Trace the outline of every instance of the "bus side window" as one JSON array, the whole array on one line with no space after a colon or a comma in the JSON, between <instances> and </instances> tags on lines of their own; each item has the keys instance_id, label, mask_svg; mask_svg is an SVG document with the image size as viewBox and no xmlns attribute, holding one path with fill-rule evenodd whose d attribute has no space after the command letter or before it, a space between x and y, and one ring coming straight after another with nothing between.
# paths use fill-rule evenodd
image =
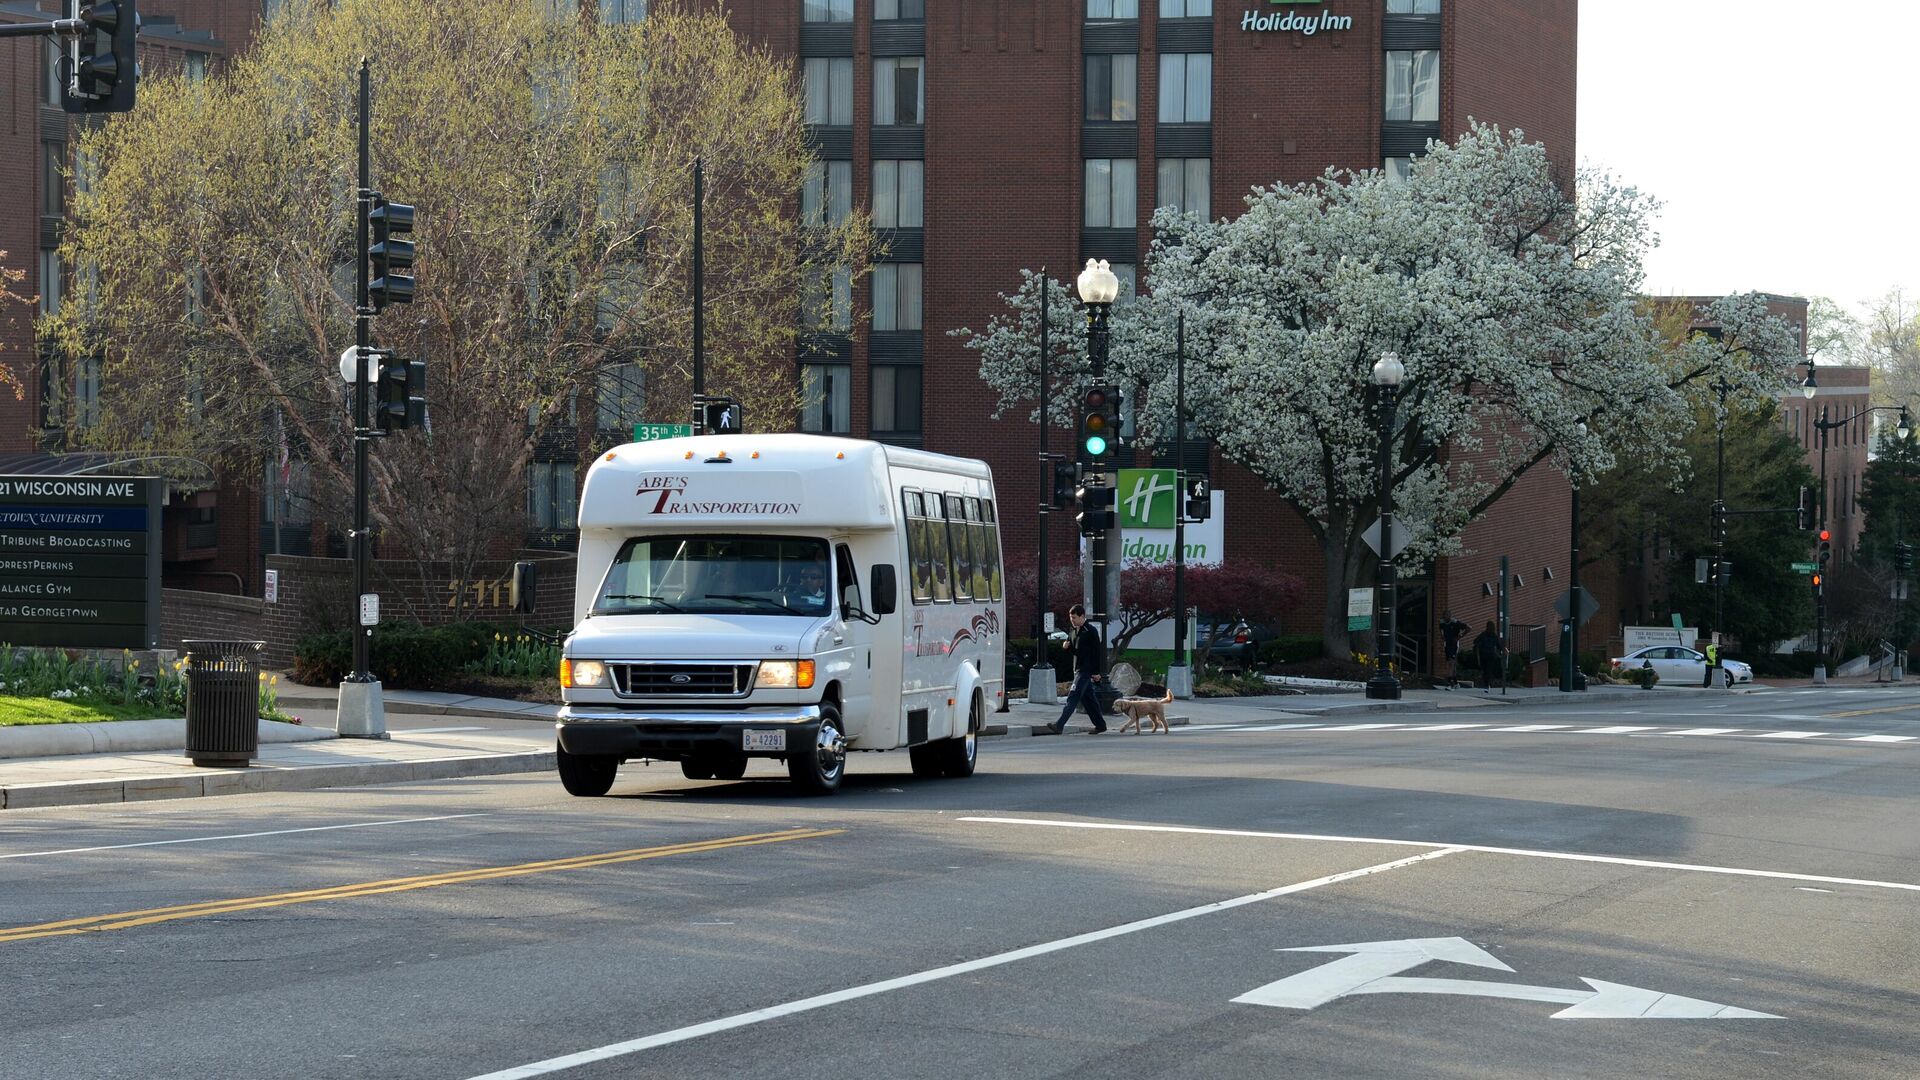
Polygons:
<instances>
[{"instance_id":1,"label":"bus side window","mask_svg":"<svg viewBox=\"0 0 1920 1080\"><path fill-rule=\"evenodd\" d=\"M946 529L949 536L954 565L953 596L955 602L967 602L971 600L973 587L973 561L972 546L966 516L966 501L962 496L948 495L944 498L947 518Z\"/></svg>"},{"instance_id":2,"label":"bus side window","mask_svg":"<svg viewBox=\"0 0 1920 1080\"><path fill-rule=\"evenodd\" d=\"M981 502L985 524L984 528L987 544L987 554L992 598L997 601L1003 600L1003 578L1000 557L1000 537L997 525L997 515L992 498L985 498Z\"/></svg>"},{"instance_id":3,"label":"bus side window","mask_svg":"<svg viewBox=\"0 0 1920 1080\"><path fill-rule=\"evenodd\" d=\"M984 602L992 597L991 570L991 556L989 548L988 528L984 523L980 500L970 496L967 500L969 524L968 529L973 552L973 590L976 600Z\"/></svg>"},{"instance_id":4,"label":"bus side window","mask_svg":"<svg viewBox=\"0 0 1920 1080\"><path fill-rule=\"evenodd\" d=\"M924 523L930 540L929 549L932 563L933 599L937 602L947 602L953 599L952 587L953 573L950 555L943 497L935 493L925 493L927 517Z\"/></svg>"},{"instance_id":5,"label":"bus side window","mask_svg":"<svg viewBox=\"0 0 1920 1080\"><path fill-rule=\"evenodd\" d=\"M931 603L933 596L933 575L929 535L922 495L919 491L906 490L902 495L906 522L910 569L910 594L914 604Z\"/></svg>"},{"instance_id":6,"label":"bus side window","mask_svg":"<svg viewBox=\"0 0 1920 1080\"><path fill-rule=\"evenodd\" d=\"M840 611L865 611L855 563L847 544L839 544L836 548L836 561L838 578L838 600Z\"/></svg>"}]
</instances>

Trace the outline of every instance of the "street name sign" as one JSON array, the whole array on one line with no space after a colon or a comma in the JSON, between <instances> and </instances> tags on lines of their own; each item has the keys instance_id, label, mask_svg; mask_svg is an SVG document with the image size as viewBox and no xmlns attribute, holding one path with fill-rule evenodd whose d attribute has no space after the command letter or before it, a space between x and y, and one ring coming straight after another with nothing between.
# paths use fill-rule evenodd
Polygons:
<instances>
[{"instance_id":1,"label":"street name sign","mask_svg":"<svg viewBox=\"0 0 1920 1080\"><path fill-rule=\"evenodd\" d=\"M693 426L689 424L665 423L641 423L634 425L633 441L642 442L684 437L690 437L693 433Z\"/></svg>"},{"instance_id":2,"label":"street name sign","mask_svg":"<svg viewBox=\"0 0 1920 1080\"><path fill-rule=\"evenodd\" d=\"M1403 977L1401 973L1435 961L1513 972L1513 968L1461 937L1366 942L1285 949L1276 951L1342 953L1348 955L1253 990L1231 1000L1235 1003L1309 1010L1349 996L1392 993L1473 996L1554 1003L1568 1006L1552 1015L1556 1019L1781 1019L1779 1016L1648 989L1582 977L1588 989L1570 989L1481 980Z\"/></svg>"},{"instance_id":3,"label":"street name sign","mask_svg":"<svg viewBox=\"0 0 1920 1080\"><path fill-rule=\"evenodd\" d=\"M166 481L155 477L0 475L0 640L12 645L143 649L157 647L159 634L161 564L161 507Z\"/></svg>"},{"instance_id":4,"label":"street name sign","mask_svg":"<svg viewBox=\"0 0 1920 1080\"><path fill-rule=\"evenodd\" d=\"M1792 572L1804 575L1810 575L1814 573L1816 569L1815 563L1811 562L1794 562L1789 565Z\"/></svg>"}]
</instances>

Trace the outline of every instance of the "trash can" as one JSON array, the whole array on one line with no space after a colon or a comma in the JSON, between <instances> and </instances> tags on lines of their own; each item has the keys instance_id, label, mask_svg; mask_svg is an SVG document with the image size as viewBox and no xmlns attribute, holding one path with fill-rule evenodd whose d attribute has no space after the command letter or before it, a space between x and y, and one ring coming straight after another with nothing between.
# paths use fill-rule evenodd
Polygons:
<instances>
[{"instance_id":1,"label":"trash can","mask_svg":"<svg viewBox=\"0 0 1920 1080\"><path fill-rule=\"evenodd\" d=\"M186 756L198 767L246 767L257 754L258 740L259 698L257 657L265 642L222 640L189 640L181 642L187 651Z\"/></svg>"}]
</instances>

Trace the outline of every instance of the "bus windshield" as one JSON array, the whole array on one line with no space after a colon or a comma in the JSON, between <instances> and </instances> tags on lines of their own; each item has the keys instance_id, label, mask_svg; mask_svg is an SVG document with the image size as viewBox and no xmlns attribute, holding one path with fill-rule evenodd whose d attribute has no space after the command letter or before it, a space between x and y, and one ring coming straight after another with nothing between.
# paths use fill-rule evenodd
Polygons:
<instances>
[{"instance_id":1,"label":"bus windshield","mask_svg":"<svg viewBox=\"0 0 1920 1080\"><path fill-rule=\"evenodd\" d=\"M626 540L614 559L590 613L597 615L668 614L760 614L816 617L829 613L830 582L828 545L823 539L723 535L656 535Z\"/></svg>"}]
</instances>

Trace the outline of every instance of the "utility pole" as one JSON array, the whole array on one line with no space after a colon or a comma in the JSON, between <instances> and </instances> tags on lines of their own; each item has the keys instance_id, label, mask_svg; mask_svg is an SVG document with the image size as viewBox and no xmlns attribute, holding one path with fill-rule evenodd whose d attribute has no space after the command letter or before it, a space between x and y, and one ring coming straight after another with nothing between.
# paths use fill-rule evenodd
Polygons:
<instances>
[{"instance_id":1,"label":"utility pole","mask_svg":"<svg viewBox=\"0 0 1920 1080\"><path fill-rule=\"evenodd\" d=\"M353 365L354 481L354 519L351 539L358 610L353 640L353 670L340 687L336 728L342 737L386 738L381 683L369 672L371 637L378 620L378 596L370 593L369 447L373 435L369 400L372 304L369 288L369 217L375 200L370 178L370 62L363 56L359 71L358 130L356 353Z\"/></svg>"}]
</instances>

